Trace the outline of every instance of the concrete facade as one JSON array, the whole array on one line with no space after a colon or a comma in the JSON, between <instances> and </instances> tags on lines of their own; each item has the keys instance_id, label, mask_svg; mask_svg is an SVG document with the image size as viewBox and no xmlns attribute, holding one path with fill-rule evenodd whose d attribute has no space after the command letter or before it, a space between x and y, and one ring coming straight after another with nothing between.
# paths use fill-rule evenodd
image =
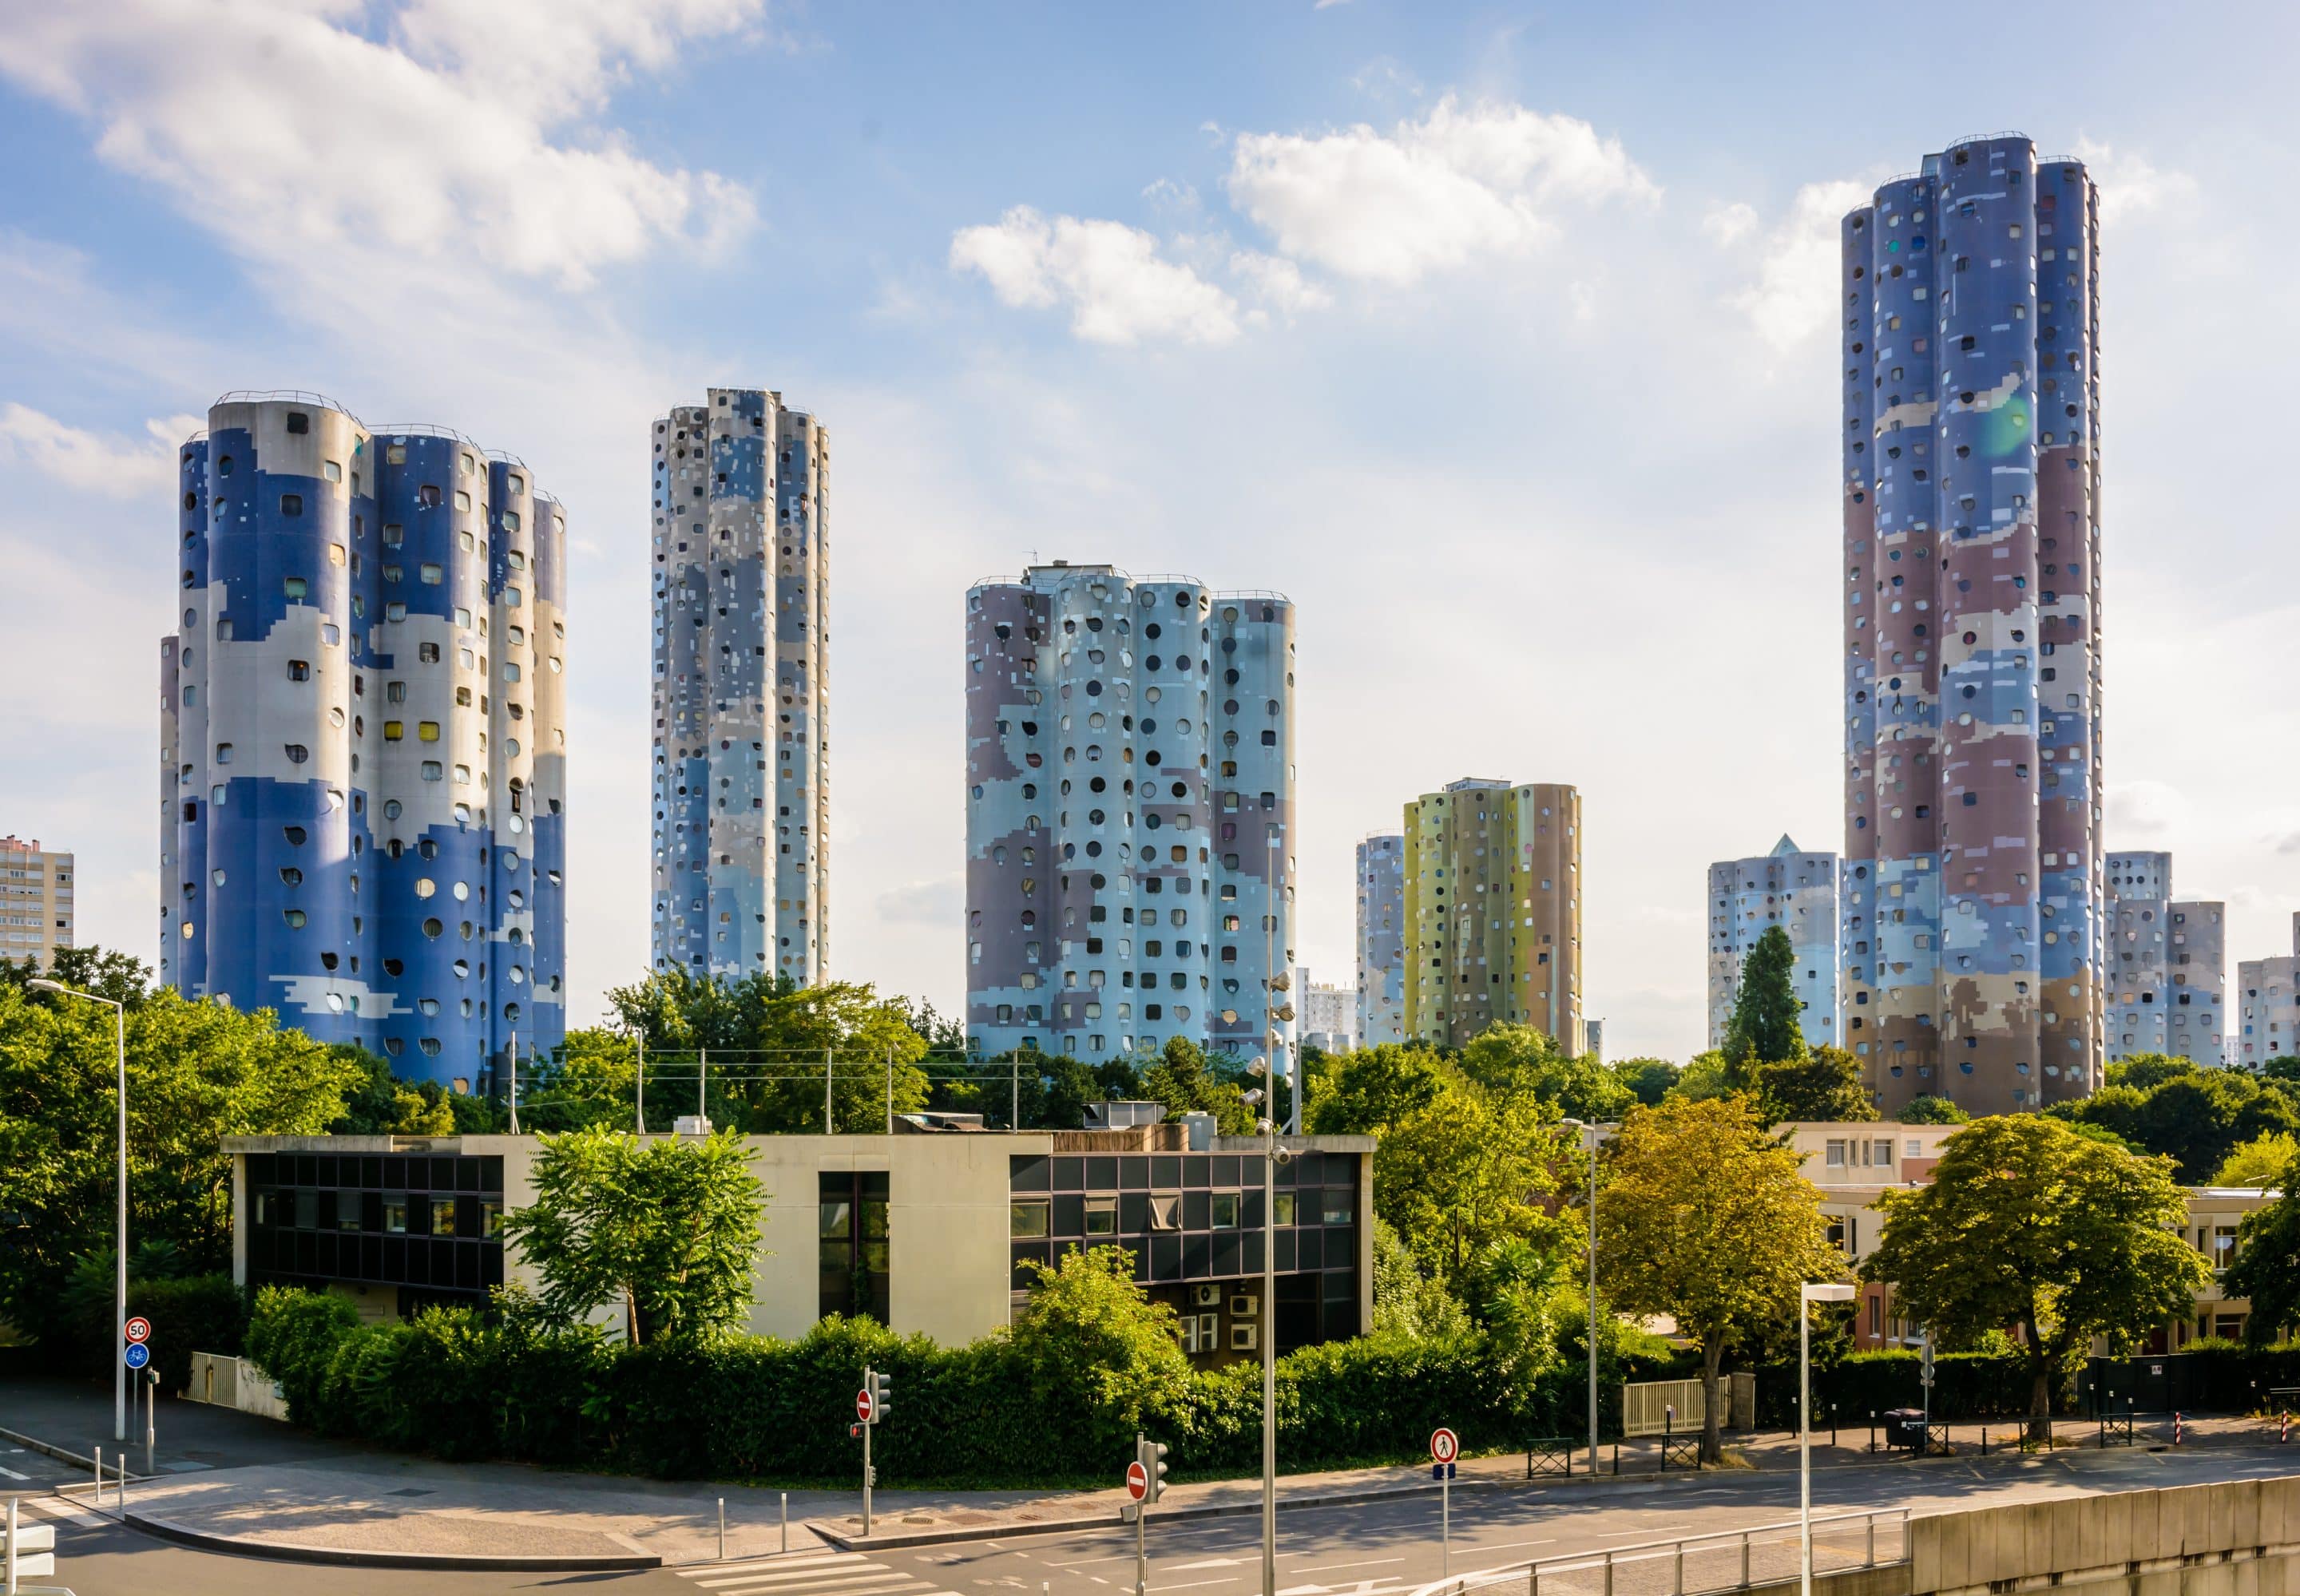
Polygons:
<instances>
[{"instance_id":1,"label":"concrete facade","mask_svg":"<svg viewBox=\"0 0 2300 1596\"><path fill-rule=\"evenodd\" d=\"M2104 1047L2100 653L2096 194L2081 163L2038 161L2028 138L2004 134L1953 145L1844 218L1841 229L1846 790L1845 1035L1888 1110L1935 1092L1983 1115L2088 1095L2099 1083Z\"/></svg>"},{"instance_id":2,"label":"concrete facade","mask_svg":"<svg viewBox=\"0 0 2300 1596\"><path fill-rule=\"evenodd\" d=\"M1359 993L1354 986L1314 983L1306 965L1296 971L1296 991L1298 995L1299 1026L1302 1040L1328 1052L1349 1052L1355 1047Z\"/></svg>"},{"instance_id":3,"label":"concrete facade","mask_svg":"<svg viewBox=\"0 0 2300 1596\"><path fill-rule=\"evenodd\" d=\"M906 1121L898 1135L773 1135L743 1139L765 1193L749 1331L795 1339L830 1311L867 1313L895 1330L956 1346L1004 1329L1029 1293L1025 1261L1050 1262L1071 1246L1117 1243L1137 1252L1138 1279L1189 1320L1187 1345L1212 1363L1246 1351L1237 1327L1268 1322L1260 1297L1262 1170L1259 1139L1212 1137L1193 1149L1179 1123L1104 1132L912 1133ZM536 1137L226 1137L234 1162L234 1278L240 1283L293 1282L350 1295L370 1318L396 1318L435 1301L475 1301L498 1281L536 1284L531 1269L500 1237L501 1216L533 1201ZM1371 1139L1367 1137L1288 1138L1298 1157L1279 1173L1278 1325L1280 1348L1365 1333L1371 1316ZM867 1301L851 1295L857 1276L868 1281Z\"/></svg>"},{"instance_id":4,"label":"concrete facade","mask_svg":"<svg viewBox=\"0 0 2300 1596\"><path fill-rule=\"evenodd\" d=\"M0 960L18 963L29 960L43 969L51 967L55 951L72 947L75 914L74 855L68 852L44 850L37 838L26 843L12 835L0 839Z\"/></svg>"},{"instance_id":5,"label":"concrete facade","mask_svg":"<svg viewBox=\"0 0 2300 1596\"><path fill-rule=\"evenodd\" d=\"M2104 1057L2112 1061L2146 1052L2188 1057L2200 1065L2217 1068L2225 1063L2225 903L2215 901L2180 900L2172 896L2172 858L2169 852L2111 852L2105 861L2107 933L2104 964L2107 1030Z\"/></svg>"},{"instance_id":6,"label":"concrete facade","mask_svg":"<svg viewBox=\"0 0 2300 1596\"><path fill-rule=\"evenodd\" d=\"M1767 855L1713 863L1708 870L1708 974L1709 1047L1721 1048L1739 987L1743 960L1766 930L1778 926L1788 935L1796 960L1796 989L1802 1008L1801 1025L1807 1043L1838 1045L1840 930L1839 861L1834 853L1801 851L1786 834Z\"/></svg>"},{"instance_id":7,"label":"concrete facade","mask_svg":"<svg viewBox=\"0 0 2300 1596\"><path fill-rule=\"evenodd\" d=\"M1356 848L1355 879L1357 989L1356 1036L1364 1047L1404 1041L1405 935L1404 836L1398 834L1373 834L1361 840Z\"/></svg>"},{"instance_id":8,"label":"concrete facade","mask_svg":"<svg viewBox=\"0 0 2300 1596\"><path fill-rule=\"evenodd\" d=\"M2300 1055L2300 912L2293 919L2293 953L2238 964L2238 1001L2235 1031L2231 1034L2229 1062L2253 1069L2276 1057Z\"/></svg>"},{"instance_id":9,"label":"concrete facade","mask_svg":"<svg viewBox=\"0 0 2300 1596\"><path fill-rule=\"evenodd\" d=\"M971 1048L986 1056L1031 1047L1085 1059L1155 1055L1172 1036L1291 1069L1294 843L1294 606L1276 593L1216 594L1188 577L1132 578L1111 566L1054 563L974 586L967 595L967 1028Z\"/></svg>"},{"instance_id":10,"label":"concrete facade","mask_svg":"<svg viewBox=\"0 0 2300 1596\"><path fill-rule=\"evenodd\" d=\"M1571 786L1467 778L1405 805L1404 831L1407 979L1404 984L1406 1035L1446 1046L1461 1046L1493 1023L1522 1023L1540 1029L1576 1057L1588 1050L1581 998L1580 799Z\"/></svg>"},{"instance_id":11,"label":"concrete facade","mask_svg":"<svg viewBox=\"0 0 2300 1596\"><path fill-rule=\"evenodd\" d=\"M267 1006L322 1042L358 1043L388 1057L401 1074L471 1089L519 1047L548 1052L564 1037L565 579L563 514L519 461L435 428L373 428L318 395L229 394L180 453L179 562L182 629L162 643L161 983L249 1010Z\"/></svg>"},{"instance_id":12,"label":"concrete facade","mask_svg":"<svg viewBox=\"0 0 2300 1596\"><path fill-rule=\"evenodd\" d=\"M821 980L828 953L828 432L813 417L785 407L778 393L754 389L709 389L704 404L675 408L653 424L653 965L719 977L788 977L804 986Z\"/></svg>"}]
</instances>

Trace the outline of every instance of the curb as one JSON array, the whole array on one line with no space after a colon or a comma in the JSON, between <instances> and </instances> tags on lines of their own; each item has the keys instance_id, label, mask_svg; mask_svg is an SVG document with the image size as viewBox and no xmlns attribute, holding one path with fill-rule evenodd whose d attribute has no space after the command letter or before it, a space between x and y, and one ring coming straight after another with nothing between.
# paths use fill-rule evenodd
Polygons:
<instances>
[{"instance_id":1,"label":"curb","mask_svg":"<svg viewBox=\"0 0 2300 1596\"><path fill-rule=\"evenodd\" d=\"M59 1461L69 1463L93 1474L96 1466L90 1456L72 1452L32 1436L0 1427L0 1437ZM151 1476L130 1471L126 1477L132 1483L146 1483Z\"/></svg>"},{"instance_id":2,"label":"curb","mask_svg":"<svg viewBox=\"0 0 2300 1596\"><path fill-rule=\"evenodd\" d=\"M265 1542L212 1534L129 1510L121 1516L124 1525L165 1540L205 1550L263 1560L336 1566L448 1571L546 1572L634 1571L662 1567L662 1558L654 1554L632 1553L612 1557L572 1557L385 1552L283 1542Z\"/></svg>"}]
</instances>

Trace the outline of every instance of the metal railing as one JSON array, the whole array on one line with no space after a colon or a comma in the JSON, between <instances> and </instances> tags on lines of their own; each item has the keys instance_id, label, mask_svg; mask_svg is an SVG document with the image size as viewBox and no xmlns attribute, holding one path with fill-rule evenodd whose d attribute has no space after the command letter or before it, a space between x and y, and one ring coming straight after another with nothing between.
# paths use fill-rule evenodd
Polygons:
<instances>
[{"instance_id":1,"label":"metal railing","mask_svg":"<svg viewBox=\"0 0 2300 1596\"><path fill-rule=\"evenodd\" d=\"M1410 1596L1467 1596L1471 1592L1524 1592L1525 1596L1700 1596L1796 1576L1799 1565L1800 1524L1791 1521L1580 1553L1562 1554L1453 1576L1419 1587ZM1909 1559L1908 1509L1899 1508L1812 1518L1813 1573L1819 1575L1896 1564Z\"/></svg>"}]
</instances>

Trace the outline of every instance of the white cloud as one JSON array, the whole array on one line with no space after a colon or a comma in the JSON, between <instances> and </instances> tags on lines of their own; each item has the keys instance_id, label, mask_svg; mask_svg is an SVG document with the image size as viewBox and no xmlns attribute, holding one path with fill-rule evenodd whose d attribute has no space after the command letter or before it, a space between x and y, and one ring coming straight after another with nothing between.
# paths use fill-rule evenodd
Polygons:
<instances>
[{"instance_id":1,"label":"white cloud","mask_svg":"<svg viewBox=\"0 0 2300 1596\"><path fill-rule=\"evenodd\" d=\"M962 877L954 875L930 880L913 881L882 891L875 901L879 918L886 921L925 925L945 930L960 926L965 912L964 882Z\"/></svg>"},{"instance_id":2,"label":"white cloud","mask_svg":"<svg viewBox=\"0 0 2300 1596\"><path fill-rule=\"evenodd\" d=\"M1704 219L1703 230L1714 243L1728 247L1737 245L1755 232L1759 220L1754 208L1745 203L1712 204Z\"/></svg>"},{"instance_id":3,"label":"white cloud","mask_svg":"<svg viewBox=\"0 0 2300 1596\"><path fill-rule=\"evenodd\" d=\"M1303 312L1329 308L1333 303L1331 295L1317 285L1308 282L1293 261L1250 251L1238 251L1230 256L1229 265L1234 276L1240 279L1252 297L1288 321Z\"/></svg>"},{"instance_id":4,"label":"white cloud","mask_svg":"<svg viewBox=\"0 0 2300 1596\"><path fill-rule=\"evenodd\" d=\"M1400 122L1386 135L1363 123L1322 136L1250 133L1238 137L1227 186L1234 204L1272 236L1282 253L1316 262L1345 276L1393 285L1409 285L1429 273L1487 257L1520 254L1542 244L1560 230L1553 213L1561 204L1656 200L1660 192L1615 139L1601 137L1588 122L1497 102L1465 106L1448 95L1421 120Z\"/></svg>"},{"instance_id":5,"label":"white cloud","mask_svg":"<svg viewBox=\"0 0 2300 1596\"><path fill-rule=\"evenodd\" d=\"M469 264L582 287L602 268L639 258L670 238L722 244L753 221L748 192L712 173L663 168L635 153L620 136L575 127L632 68L662 68L682 41L744 29L758 18L762 0L512 0L479 5L415 0L374 27L362 0L121 0L104 6L0 7L0 75L98 125L97 152L109 163L170 187L185 213L242 253L276 263L303 262L316 274L335 250Z\"/></svg>"},{"instance_id":6,"label":"white cloud","mask_svg":"<svg viewBox=\"0 0 2300 1596\"><path fill-rule=\"evenodd\" d=\"M2163 782L2147 779L2107 783L2105 796L2105 817L2111 847L2120 849L2129 837L2157 838L2178 830L2189 816L2189 802L2179 789Z\"/></svg>"},{"instance_id":7,"label":"white cloud","mask_svg":"<svg viewBox=\"0 0 2300 1596\"><path fill-rule=\"evenodd\" d=\"M1798 189L1787 215L1764 236L1756 266L1756 279L1750 287L1727 297L1726 304L1744 314L1763 341L1782 351L1796 347L1835 324L1840 263L1840 222L1846 213L1871 199L1874 187L1843 179L1804 185ZM1721 243L1729 242L1727 234L1746 238L1756 227L1755 212L1743 204L1712 212L1704 226Z\"/></svg>"},{"instance_id":8,"label":"white cloud","mask_svg":"<svg viewBox=\"0 0 2300 1596\"><path fill-rule=\"evenodd\" d=\"M146 436L140 439L101 435L69 426L43 412L14 402L0 404L0 453L20 459L39 472L74 489L122 498L173 488L179 445L204 424L201 418L187 415L146 420Z\"/></svg>"},{"instance_id":9,"label":"white cloud","mask_svg":"<svg viewBox=\"0 0 2300 1596\"><path fill-rule=\"evenodd\" d=\"M2196 179L2185 172L2162 170L2146 158L2087 137L2078 139L2074 153L2085 164L2097 189L2099 209L2104 223L2194 201L2200 192Z\"/></svg>"},{"instance_id":10,"label":"white cloud","mask_svg":"<svg viewBox=\"0 0 2300 1596\"><path fill-rule=\"evenodd\" d=\"M1026 309L1068 305L1075 335L1090 342L1126 345L1165 337L1196 344L1222 344L1237 337L1240 324L1237 301L1188 267L1160 257L1160 242L1153 234L1111 220L1044 216L1029 206L1009 209L999 222L962 229L954 236L948 258L953 270L979 271L1004 303Z\"/></svg>"}]
</instances>

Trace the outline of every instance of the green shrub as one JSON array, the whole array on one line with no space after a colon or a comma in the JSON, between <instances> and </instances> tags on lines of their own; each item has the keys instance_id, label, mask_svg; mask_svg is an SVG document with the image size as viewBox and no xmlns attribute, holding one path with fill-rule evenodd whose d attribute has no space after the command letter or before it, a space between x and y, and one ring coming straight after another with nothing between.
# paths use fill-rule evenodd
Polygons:
<instances>
[{"instance_id":1,"label":"green shrub","mask_svg":"<svg viewBox=\"0 0 2300 1596\"><path fill-rule=\"evenodd\" d=\"M256 1294L245 1338L245 1355L281 1388L292 1420L326 1432L330 1426L330 1368L343 1343L360 1329L357 1312L349 1301L334 1295L267 1285Z\"/></svg>"}]
</instances>

